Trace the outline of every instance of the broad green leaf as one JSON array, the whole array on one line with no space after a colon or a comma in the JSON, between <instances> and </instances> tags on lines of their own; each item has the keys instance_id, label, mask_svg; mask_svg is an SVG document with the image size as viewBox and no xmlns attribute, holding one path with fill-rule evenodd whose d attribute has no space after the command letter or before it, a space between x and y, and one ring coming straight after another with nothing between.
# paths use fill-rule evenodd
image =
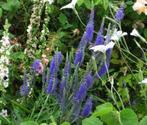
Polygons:
<instances>
[{"instance_id":1,"label":"broad green leaf","mask_svg":"<svg viewBox=\"0 0 147 125\"><path fill-rule=\"evenodd\" d=\"M123 124L124 125L138 125L138 121L137 116L133 110L131 109L125 109L120 112L120 117L121 121Z\"/></svg>"},{"instance_id":2,"label":"broad green leaf","mask_svg":"<svg viewBox=\"0 0 147 125\"><path fill-rule=\"evenodd\" d=\"M82 125L103 125L102 120L101 122L98 118L92 117L88 117L90 118L87 118L83 120L82 121Z\"/></svg>"},{"instance_id":3,"label":"broad green leaf","mask_svg":"<svg viewBox=\"0 0 147 125\"><path fill-rule=\"evenodd\" d=\"M65 122L60 125L70 125L70 123L69 122Z\"/></svg>"},{"instance_id":4,"label":"broad green leaf","mask_svg":"<svg viewBox=\"0 0 147 125\"><path fill-rule=\"evenodd\" d=\"M29 120L31 121L25 121L19 124L22 125L39 125L37 122L33 121Z\"/></svg>"},{"instance_id":5,"label":"broad green leaf","mask_svg":"<svg viewBox=\"0 0 147 125\"><path fill-rule=\"evenodd\" d=\"M96 109L92 115L97 117L98 116L102 116L109 113L113 110L113 105L110 103L104 103L104 104L97 106Z\"/></svg>"},{"instance_id":6,"label":"broad green leaf","mask_svg":"<svg viewBox=\"0 0 147 125\"><path fill-rule=\"evenodd\" d=\"M143 117L142 119L139 123L139 125L147 125L147 116Z\"/></svg>"},{"instance_id":7,"label":"broad green leaf","mask_svg":"<svg viewBox=\"0 0 147 125\"><path fill-rule=\"evenodd\" d=\"M111 111L113 112L109 112L109 113L102 116L101 117L102 121L106 123L108 125L122 125L120 119L120 115L118 111ZM130 125L131 125L131 124L130 123Z\"/></svg>"}]
</instances>

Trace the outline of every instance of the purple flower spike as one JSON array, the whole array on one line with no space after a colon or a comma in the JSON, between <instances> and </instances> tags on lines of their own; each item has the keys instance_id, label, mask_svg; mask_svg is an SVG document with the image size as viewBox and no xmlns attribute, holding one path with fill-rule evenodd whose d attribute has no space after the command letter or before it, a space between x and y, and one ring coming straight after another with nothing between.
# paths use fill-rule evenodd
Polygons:
<instances>
[{"instance_id":1,"label":"purple flower spike","mask_svg":"<svg viewBox=\"0 0 147 125\"><path fill-rule=\"evenodd\" d=\"M79 44L78 48L80 48L81 49L86 47L87 46L87 42L88 42L86 39L86 34L84 33Z\"/></svg>"},{"instance_id":2,"label":"purple flower spike","mask_svg":"<svg viewBox=\"0 0 147 125\"><path fill-rule=\"evenodd\" d=\"M51 93L52 93L53 82L53 78L50 78L46 91L46 93L50 94Z\"/></svg>"},{"instance_id":3,"label":"purple flower spike","mask_svg":"<svg viewBox=\"0 0 147 125\"><path fill-rule=\"evenodd\" d=\"M79 49L76 51L75 60L74 58L74 63L75 65L80 64L81 64L83 60L83 55L84 57L83 52L81 49Z\"/></svg>"},{"instance_id":4,"label":"purple flower spike","mask_svg":"<svg viewBox=\"0 0 147 125\"><path fill-rule=\"evenodd\" d=\"M23 96L27 96L29 93L29 88L28 84L23 84L20 88L20 95Z\"/></svg>"},{"instance_id":5,"label":"purple flower spike","mask_svg":"<svg viewBox=\"0 0 147 125\"><path fill-rule=\"evenodd\" d=\"M115 15L115 20L117 21L121 21L124 17L124 7L122 5L118 10Z\"/></svg>"},{"instance_id":6,"label":"purple flower spike","mask_svg":"<svg viewBox=\"0 0 147 125\"><path fill-rule=\"evenodd\" d=\"M23 84L20 88L20 95L23 96L27 96L29 93L29 89L28 80L26 72L25 71L24 76Z\"/></svg>"},{"instance_id":7,"label":"purple flower spike","mask_svg":"<svg viewBox=\"0 0 147 125\"><path fill-rule=\"evenodd\" d=\"M55 75L58 71L59 66L62 61L62 56L61 52L59 52L55 54L52 59L50 65L50 73L51 75Z\"/></svg>"},{"instance_id":8,"label":"purple flower spike","mask_svg":"<svg viewBox=\"0 0 147 125\"><path fill-rule=\"evenodd\" d=\"M43 67L43 63L42 65L41 60L37 59L33 62L32 67L32 68L36 73L41 74L42 74L44 68Z\"/></svg>"},{"instance_id":9,"label":"purple flower spike","mask_svg":"<svg viewBox=\"0 0 147 125\"><path fill-rule=\"evenodd\" d=\"M82 116L84 117L88 117L90 115L92 108L92 98L90 96L89 100L88 98L85 104L81 113Z\"/></svg>"},{"instance_id":10,"label":"purple flower spike","mask_svg":"<svg viewBox=\"0 0 147 125\"><path fill-rule=\"evenodd\" d=\"M101 26L97 35L97 36L96 40L95 45L103 45L104 43L104 39L103 32L104 22L102 22Z\"/></svg>"},{"instance_id":11,"label":"purple flower spike","mask_svg":"<svg viewBox=\"0 0 147 125\"><path fill-rule=\"evenodd\" d=\"M100 77L106 74L108 70L110 63L111 55L112 49L108 49L106 52L106 63L104 63L98 72L98 74Z\"/></svg>"},{"instance_id":12,"label":"purple flower spike","mask_svg":"<svg viewBox=\"0 0 147 125\"><path fill-rule=\"evenodd\" d=\"M91 42L93 38L94 26L94 10L91 11L91 12L89 21L86 27L86 32L85 30L86 34L86 40L89 42Z\"/></svg>"},{"instance_id":13,"label":"purple flower spike","mask_svg":"<svg viewBox=\"0 0 147 125\"><path fill-rule=\"evenodd\" d=\"M78 103L83 101L83 100L86 96L87 92L87 88L85 84L83 82L80 86L79 90L77 91L75 97L74 96L74 101L76 101Z\"/></svg>"},{"instance_id":14,"label":"purple flower spike","mask_svg":"<svg viewBox=\"0 0 147 125\"><path fill-rule=\"evenodd\" d=\"M85 82L87 89L91 88L93 84L93 78L91 74L92 73L88 73L85 77Z\"/></svg>"}]
</instances>

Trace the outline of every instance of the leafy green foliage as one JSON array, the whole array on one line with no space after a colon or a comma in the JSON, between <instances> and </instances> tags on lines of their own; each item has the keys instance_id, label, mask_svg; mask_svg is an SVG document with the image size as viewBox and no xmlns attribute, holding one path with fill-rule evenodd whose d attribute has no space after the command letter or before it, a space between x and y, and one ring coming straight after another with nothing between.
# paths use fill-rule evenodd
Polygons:
<instances>
[{"instance_id":1,"label":"leafy green foliage","mask_svg":"<svg viewBox=\"0 0 147 125\"><path fill-rule=\"evenodd\" d=\"M147 123L147 116L143 117L141 121L140 120L139 125L146 125Z\"/></svg>"},{"instance_id":2,"label":"leafy green foliage","mask_svg":"<svg viewBox=\"0 0 147 125\"><path fill-rule=\"evenodd\" d=\"M33 84L31 84L31 91L28 97L20 97L20 87L23 82L23 74L24 70L29 71L34 58L40 59L44 60L44 56L50 62L52 56L56 50L62 51L64 60L65 62L65 57L66 53L71 53L70 58L73 62L75 51L80 41L81 37L84 32L88 17L89 12L93 7L95 11L95 30L94 35L95 39L102 20L105 22L104 27L104 38L110 27L110 35L113 35L111 29L116 28L130 34L133 28L136 28L140 34L145 39L147 39L146 17L143 13L139 15L137 12L132 9L134 2L131 0L126 1L98 0L78 0L76 7L76 9L79 15L77 16L72 9L68 9L60 10L60 8L72 1L58 0L51 5L48 4L48 0L45 4L41 3L43 0L4 0L0 2L0 38L4 33L9 33L10 40L12 47L10 58L10 75L9 86L7 89L3 89L2 83L0 83L0 114L3 108L8 111L8 116L4 117L0 115L0 124L5 125L13 124L28 125L72 125L76 124L89 125L142 125L147 125L147 116L145 116L147 111L147 97L146 95L147 91L146 84L141 84L140 82L147 77L147 73L146 66L147 62L146 41L143 42L139 37L135 37L128 35L116 42L112 55L109 73L101 78L97 78L94 82L93 86L88 93L88 97L90 94L93 98L93 109L90 116L86 118L79 116L72 121L71 109L69 109L70 105L66 104L66 112L62 114L58 101L54 98L58 95L52 95L45 105L44 104L47 95L42 90L42 82L41 75L35 75L35 79L33 79ZM83 74L93 67L94 71L91 72L98 72L98 66L96 60L93 55L91 62L86 61L91 57L92 53L88 49L93 46L94 40L86 50L84 64L79 68L79 72L75 72L71 76L69 83L70 85L73 83L73 79L79 75L77 80L79 84L83 75ZM117 10L123 3L125 6L125 15L124 20L120 23L115 21L113 17ZM31 61L24 51L29 46L36 46L34 57ZM38 119L38 113L43 105L44 109ZM61 69L58 74L59 78L59 85L62 73ZM40 12L36 11L33 16L33 11L40 6ZM29 45L27 41L30 36L32 37L32 41ZM75 70L74 64L70 64L72 68L71 73ZM72 95L69 96L70 104L72 103ZM28 73L29 81L33 76ZM31 52L26 51L28 55L32 56ZM4 25L5 19L9 19L6 21L8 25ZM29 29L32 33L33 37L28 33ZM63 68L64 62L63 63L60 68ZM98 57L102 57L100 53ZM45 65L47 68L49 63ZM34 22L33 18L37 19ZM83 104L78 107L83 107ZM3 31L5 29L8 31ZM0 57L1 59L1 52Z\"/></svg>"},{"instance_id":3,"label":"leafy green foliage","mask_svg":"<svg viewBox=\"0 0 147 125\"><path fill-rule=\"evenodd\" d=\"M92 116L92 117L87 118L82 121L82 125L103 125L102 121L99 120L99 119Z\"/></svg>"},{"instance_id":4,"label":"leafy green foliage","mask_svg":"<svg viewBox=\"0 0 147 125\"><path fill-rule=\"evenodd\" d=\"M95 112L94 110L93 116L97 117L98 116L102 116L111 112L112 110L113 112L113 105L110 103L104 103L104 104L97 106Z\"/></svg>"},{"instance_id":5,"label":"leafy green foliage","mask_svg":"<svg viewBox=\"0 0 147 125\"><path fill-rule=\"evenodd\" d=\"M121 111L120 114L120 118L123 124L124 125L128 125L133 124L134 125L138 125L138 120L137 116L132 109L125 109Z\"/></svg>"}]
</instances>

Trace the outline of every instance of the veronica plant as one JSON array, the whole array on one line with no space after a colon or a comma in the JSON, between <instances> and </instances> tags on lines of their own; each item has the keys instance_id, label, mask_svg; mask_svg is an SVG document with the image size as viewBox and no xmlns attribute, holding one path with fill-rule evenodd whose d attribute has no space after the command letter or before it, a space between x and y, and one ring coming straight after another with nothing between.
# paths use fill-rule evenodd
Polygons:
<instances>
[{"instance_id":1,"label":"veronica plant","mask_svg":"<svg viewBox=\"0 0 147 125\"><path fill-rule=\"evenodd\" d=\"M46 107L45 107L47 103L50 98L55 98L58 103L59 109L60 109L59 124L63 121L69 121L72 123L77 123L80 118L87 117L91 114L92 107L93 103L92 96L89 95L89 90L92 88L97 75L101 76L105 75L108 70L110 63L111 53L115 43L111 41L111 38L109 34L108 34L106 38L104 38L103 30L104 26L104 22L102 22L101 26L96 39L96 43L93 44L91 50L94 51L94 55L92 56L96 56L95 53L100 53L102 58L96 57L95 59L98 59L98 61L96 60L96 65L100 67L97 71L95 70L93 65L91 65L91 60L93 59L89 59L90 64L86 69L82 76L79 76L79 72L81 71L81 65L83 65L84 59L85 50L88 45L88 44L92 44L91 42L93 38L94 26L93 20L94 18L94 11L92 10L91 12L89 21L86 27L86 30L83 35L80 42L77 51L75 52L75 56L74 60L73 57L74 57L72 52L68 55L67 53L65 63L63 70L60 70L60 65L62 65L64 60L63 56L61 52L55 52L55 54L52 58L49 69L47 72L42 70L42 66L40 60L35 60L32 66L34 70L38 73L42 72L43 80L45 85L42 87L44 90L46 97L45 101L38 115L36 120L40 120L39 119L42 115ZM99 65L102 61L102 65L99 66Z\"/></svg>"}]
</instances>

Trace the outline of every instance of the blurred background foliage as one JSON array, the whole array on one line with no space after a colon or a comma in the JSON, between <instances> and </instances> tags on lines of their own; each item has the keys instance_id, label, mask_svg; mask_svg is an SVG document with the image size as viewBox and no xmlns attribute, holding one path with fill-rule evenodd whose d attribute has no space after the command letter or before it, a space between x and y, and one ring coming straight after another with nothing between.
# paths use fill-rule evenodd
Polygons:
<instances>
[{"instance_id":1,"label":"blurred background foliage","mask_svg":"<svg viewBox=\"0 0 147 125\"><path fill-rule=\"evenodd\" d=\"M43 98L37 96L31 100L25 99L25 106L19 104L14 101L19 95L19 88L22 84L24 70L29 70L31 64L34 58L30 59L24 52L25 48L30 45L26 42L28 38L27 33L28 25L30 24L30 20L32 13L33 4L36 3L32 0L0 0L0 34L2 37L2 32L5 28L3 26L7 18L11 25L9 29L11 40L11 44L14 45L10 58L11 59L10 74L10 87L6 90L10 93L6 93L0 97L0 99L3 104L0 104L0 108L7 107L9 112L11 106L17 119L15 123L22 121L23 117L26 117L31 111L27 110L35 104L30 103L38 97L38 110L41 105L39 102L44 102ZM75 14L71 9L60 10L61 7L69 3L71 0L56 0L51 6L47 3L43 6L40 15L36 15L40 17L39 26L37 27L32 27L37 29L37 33L35 35L35 39L38 45L35 51L35 57L41 59L43 54L47 55L50 61L54 51L58 48L65 56L66 53L71 51L75 52L83 33L84 33L85 27L81 23ZM144 107L144 90L138 83L143 77L147 76L146 63L138 59L143 59L142 52L138 46L134 41L134 37L129 35L125 37L130 51L135 57L127 53L126 52L123 58L118 48L114 48L112 56L110 70L110 74L114 79L115 87L121 96L126 107L131 105L131 106L137 114L140 119L144 116L147 112ZM99 28L103 18L107 16L110 17L115 13L122 3L125 5L125 17L121 24L122 30L129 33L131 32L133 28L136 28L143 37L147 40L147 17L143 14L139 15L131 8L135 1L131 0L78 0L76 8L80 17L86 26L88 20L91 8L94 6L95 14L95 32L97 32ZM89 92L94 95L96 99L95 100L96 105L101 104L103 100L108 101L112 101L110 98L110 94L106 90L105 85L109 86L109 82L104 75L102 86L99 83L102 81L95 81L93 89ZM44 117L40 121L48 120L49 119L53 122L60 114L56 108L50 105L50 109L44 113ZM139 41L139 38L138 41L139 44L145 51L147 47L146 44ZM50 101L50 103L56 105L53 97ZM108 25L109 21L107 19L104 24ZM121 105L121 103L118 99L118 105ZM27 123L21 125L28 125L32 123ZM6 124L10 122L9 120L6 120ZM45 30L44 35L41 30ZM88 51L86 56L90 56ZM38 83L40 82L40 78L38 78ZM107 119L105 116L101 119ZM147 51L144 55L147 56ZM117 114L114 110L114 115ZM44 37L41 37L42 33ZM36 125L33 122L32 125ZM69 125L65 123L64 125ZM96 34L93 36L96 37ZM86 122L86 120L82 122ZM82 124L86 125L86 123Z\"/></svg>"}]
</instances>

